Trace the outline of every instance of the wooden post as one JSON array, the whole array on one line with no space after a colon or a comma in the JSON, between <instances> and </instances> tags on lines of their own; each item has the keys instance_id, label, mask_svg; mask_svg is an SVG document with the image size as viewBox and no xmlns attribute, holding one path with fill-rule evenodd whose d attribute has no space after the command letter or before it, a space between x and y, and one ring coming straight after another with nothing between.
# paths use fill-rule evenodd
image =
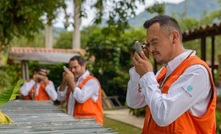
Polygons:
<instances>
[{"instance_id":1,"label":"wooden post","mask_svg":"<svg viewBox=\"0 0 221 134\"><path fill-rule=\"evenodd\" d=\"M215 36L212 36L211 39L211 46L212 44L211 49L211 65L210 66L212 70L211 70L214 82L215 80L214 76L214 72L215 64L214 66L215 58Z\"/></svg>"},{"instance_id":2,"label":"wooden post","mask_svg":"<svg viewBox=\"0 0 221 134\"><path fill-rule=\"evenodd\" d=\"M218 81L220 87L221 85L221 54L219 54L218 57L219 63L218 72L218 76L219 80L218 78L219 83Z\"/></svg>"},{"instance_id":3,"label":"wooden post","mask_svg":"<svg viewBox=\"0 0 221 134\"><path fill-rule=\"evenodd\" d=\"M22 69L22 77L24 80L28 80L29 78L29 71L28 62L26 61L21 61Z\"/></svg>"},{"instance_id":4,"label":"wooden post","mask_svg":"<svg viewBox=\"0 0 221 134\"><path fill-rule=\"evenodd\" d=\"M109 100L105 92L104 91L103 89L102 91L102 99L105 106L104 108L107 108L105 107L109 108L113 108L112 105L113 105L111 101L112 100Z\"/></svg>"}]
</instances>

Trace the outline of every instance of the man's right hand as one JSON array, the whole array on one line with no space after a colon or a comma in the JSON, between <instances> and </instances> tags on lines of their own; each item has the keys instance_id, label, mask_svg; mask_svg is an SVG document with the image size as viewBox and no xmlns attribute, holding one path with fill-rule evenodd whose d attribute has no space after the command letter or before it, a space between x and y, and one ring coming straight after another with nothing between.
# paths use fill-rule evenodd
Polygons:
<instances>
[{"instance_id":1,"label":"man's right hand","mask_svg":"<svg viewBox=\"0 0 221 134\"><path fill-rule=\"evenodd\" d=\"M148 72L153 72L153 67L150 61L147 57L143 51L142 50L140 55L137 55L139 54L135 52L134 55L133 59L132 57L133 64L135 68L136 71L140 76L141 77Z\"/></svg>"},{"instance_id":2,"label":"man's right hand","mask_svg":"<svg viewBox=\"0 0 221 134\"><path fill-rule=\"evenodd\" d=\"M33 79L36 83L38 80L38 74L34 74L33 77Z\"/></svg>"}]
</instances>

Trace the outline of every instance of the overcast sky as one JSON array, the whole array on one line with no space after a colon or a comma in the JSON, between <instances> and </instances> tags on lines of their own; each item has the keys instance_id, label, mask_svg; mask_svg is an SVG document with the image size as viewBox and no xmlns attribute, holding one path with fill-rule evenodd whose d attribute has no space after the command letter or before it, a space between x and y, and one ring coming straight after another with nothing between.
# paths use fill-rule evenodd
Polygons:
<instances>
[{"instance_id":1,"label":"overcast sky","mask_svg":"<svg viewBox=\"0 0 221 134\"><path fill-rule=\"evenodd\" d=\"M136 10L136 14L140 14L139 13L144 11L144 8L149 6L153 4L155 2L153 1L164 2L175 3L179 3L185 0L146 0L146 5L137 5L140 7ZM94 17L94 14L89 7L86 7L86 12L88 13L88 17L87 18L83 18L82 21L82 26L86 26L92 24L92 21ZM63 23L64 14L62 12L59 16L59 18L57 18L56 23L53 25L56 27L64 28ZM73 5L72 0L71 1L70 3L70 1L66 4L68 4L67 12L73 15ZM72 30L74 28L71 26L69 26L68 30ZM88 2L93 2L93 0L88 0Z\"/></svg>"}]
</instances>

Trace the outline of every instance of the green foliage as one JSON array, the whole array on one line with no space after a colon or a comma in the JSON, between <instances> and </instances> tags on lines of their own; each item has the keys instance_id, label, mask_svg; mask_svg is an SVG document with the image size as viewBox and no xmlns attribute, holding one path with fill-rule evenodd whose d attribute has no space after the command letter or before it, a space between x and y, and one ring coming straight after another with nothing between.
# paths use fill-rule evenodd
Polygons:
<instances>
[{"instance_id":1,"label":"green foliage","mask_svg":"<svg viewBox=\"0 0 221 134\"><path fill-rule=\"evenodd\" d=\"M137 128L133 126L117 121L114 120L106 117L104 117L104 128L110 128L120 134L139 134L143 131L139 128Z\"/></svg>"},{"instance_id":2,"label":"green foliage","mask_svg":"<svg viewBox=\"0 0 221 134\"><path fill-rule=\"evenodd\" d=\"M72 37L73 33L71 32L64 32L60 33L59 37L56 42L54 46L54 48L57 48L70 49L72 48Z\"/></svg>"},{"instance_id":3,"label":"green foliage","mask_svg":"<svg viewBox=\"0 0 221 134\"><path fill-rule=\"evenodd\" d=\"M42 32L38 32L40 33L35 33L33 34L33 38L27 38L23 36L18 37L20 38L16 37L15 37L11 40L10 45L10 46L17 47L45 47L45 40L44 33Z\"/></svg>"},{"instance_id":4,"label":"green foliage","mask_svg":"<svg viewBox=\"0 0 221 134\"><path fill-rule=\"evenodd\" d=\"M145 117L145 112L146 114L145 109L146 111L145 107L137 109L130 108L130 111L128 112L133 113L131 114L136 116L137 117L141 117L139 116Z\"/></svg>"},{"instance_id":5,"label":"green foliage","mask_svg":"<svg viewBox=\"0 0 221 134\"><path fill-rule=\"evenodd\" d=\"M221 132L221 112L217 111L216 112L216 134L220 134Z\"/></svg>"},{"instance_id":6,"label":"green foliage","mask_svg":"<svg viewBox=\"0 0 221 134\"><path fill-rule=\"evenodd\" d=\"M155 2L154 5L147 8L146 9L147 12L149 12L153 14L153 13L164 14L165 12L165 3L163 3Z\"/></svg>"},{"instance_id":7,"label":"green foliage","mask_svg":"<svg viewBox=\"0 0 221 134\"><path fill-rule=\"evenodd\" d=\"M56 39L56 41L54 47L55 48L71 49L72 48L73 32L64 31L64 32L59 33L59 35ZM85 27L81 30L81 48L84 49L86 47L88 39L88 35L92 34L91 33L91 31L93 31L98 28L99 30L99 27L95 25L91 26Z\"/></svg>"},{"instance_id":8,"label":"green foliage","mask_svg":"<svg viewBox=\"0 0 221 134\"><path fill-rule=\"evenodd\" d=\"M127 81L129 80L128 70L132 67L131 56L132 53L133 55L133 45L135 40L144 41L145 39L145 30L131 28L131 29L117 36L113 33L112 32L108 32L108 28L98 28L91 31L90 30L90 35L88 35L86 51L89 58L93 56L95 57L95 61L93 61L89 62L89 70L91 70L94 75L99 79L103 88L107 95L120 95L119 98L122 103L126 102L125 101ZM114 29L110 29L110 31L112 30Z\"/></svg>"},{"instance_id":9,"label":"green foliage","mask_svg":"<svg viewBox=\"0 0 221 134\"><path fill-rule=\"evenodd\" d=\"M10 101L16 99L17 96L20 89L20 87L24 82L24 80L20 79L22 80L18 80L16 84L12 84L14 85L9 88L6 88L8 89L1 91L0 89L0 107L4 105ZM11 123L13 122L8 116L4 114L0 111L0 124L6 123L9 124L7 123Z\"/></svg>"},{"instance_id":10,"label":"green foliage","mask_svg":"<svg viewBox=\"0 0 221 134\"><path fill-rule=\"evenodd\" d=\"M16 97L18 94L17 93L20 89L21 84L25 83L24 82L24 80L19 80L13 87L9 88L6 90L0 93L0 107L4 105L11 100L17 99L16 98Z\"/></svg>"},{"instance_id":11,"label":"green foliage","mask_svg":"<svg viewBox=\"0 0 221 134\"><path fill-rule=\"evenodd\" d=\"M6 89L15 83L20 79L21 79L22 76L21 71L21 67L16 64L14 65L12 65L0 66L0 92Z\"/></svg>"},{"instance_id":12,"label":"green foliage","mask_svg":"<svg viewBox=\"0 0 221 134\"><path fill-rule=\"evenodd\" d=\"M121 31L125 30L125 29L129 28L128 21L128 19L134 17L135 15L135 9L137 9L136 2L141 2L145 4L145 0L136 0L138 1L132 0L126 0L128 1L122 0L110 0L112 1L97 0L91 7L95 8L96 9L96 13L95 24L100 24L105 17L106 21L106 22L108 26L118 30ZM107 7L108 5L108 8L104 8ZM110 4L111 3L113 4Z\"/></svg>"},{"instance_id":13,"label":"green foliage","mask_svg":"<svg viewBox=\"0 0 221 134\"><path fill-rule=\"evenodd\" d=\"M13 38L14 36L21 37L19 36L24 36L28 38L32 38L34 33L38 32L39 30L44 28L43 20L44 21L43 17L44 15L47 17L45 21L46 23L51 24L51 20L55 18L57 14L56 10L60 7L64 6L64 0L34 0L6 0L1 0L0 3L0 12L1 10L0 19L0 49L1 51L5 50L6 47Z\"/></svg>"},{"instance_id":14,"label":"green foliage","mask_svg":"<svg viewBox=\"0 0 221 134\"><path fill-rule=\"evenodd\" d=\"M4 72L4 69L1 65L0 70L0 85L1 89L0 87L0 93L2 91L9 86L10 86L11 82L10 84L11 79L10 81L11 78L8 74Z\"/></svg>"},{"instance_id":15,"label":"green foliage","mask_svg":"<svg viewBox=\"0 0 221 134\"><path fill-rule=\"evenodd\" d=\"M180 20L178 20L178 24L179 23L182 30L185 31L183 30L188 30L192 29L197 28L200 26L199 23L200 22L195 19L191 18L183 18Z\"/></svg>"}]
</instances>

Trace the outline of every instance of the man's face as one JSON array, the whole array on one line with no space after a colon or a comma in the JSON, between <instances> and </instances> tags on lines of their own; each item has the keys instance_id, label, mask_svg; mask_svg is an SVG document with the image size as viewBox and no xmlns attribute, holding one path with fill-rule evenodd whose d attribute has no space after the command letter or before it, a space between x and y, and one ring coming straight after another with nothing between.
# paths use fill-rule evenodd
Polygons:
<instances>
[{"instance_id":1,"label":"man's face","mask_svg":"<svg viewBox=\"0 0 221 134\"><path fill-rule=\"evenodd\" d=\"M39 82L43 81L44 78L47 77L47 70L43 69L40 69L40 71L35 71L34 74L37 75L37 79L38 77L37 81Z\"/></svg>"},{"instance_id":2,"label":"man's face","mask_svg":"<svg viewBox=\"0 0 221 134\"><path fill-rule=\"evenodd\" d=\"M160 27L159 23L155 23L148 28L147 33L147 42L149 45L149 50L150 52L153 56L155 60L159 63L165 64L169 62L171 59L173 52L173 47L172 43L170 39L170 36L169 32L168 34L164 31Z\"/></svg>"},{"instance_id":3,"label":"man's face","mask_svg":"<svg viewBox=\"0 0 221 134\"><path fill-rule=\"evenodd\" d=\"M75 78L77 78L84 74L84 73L86 70L86 64L85 64L81 66L78 62L77 60L73 60L69 62L69 68L72 73L73 73Z\"/></svg>"}]
</instances>

